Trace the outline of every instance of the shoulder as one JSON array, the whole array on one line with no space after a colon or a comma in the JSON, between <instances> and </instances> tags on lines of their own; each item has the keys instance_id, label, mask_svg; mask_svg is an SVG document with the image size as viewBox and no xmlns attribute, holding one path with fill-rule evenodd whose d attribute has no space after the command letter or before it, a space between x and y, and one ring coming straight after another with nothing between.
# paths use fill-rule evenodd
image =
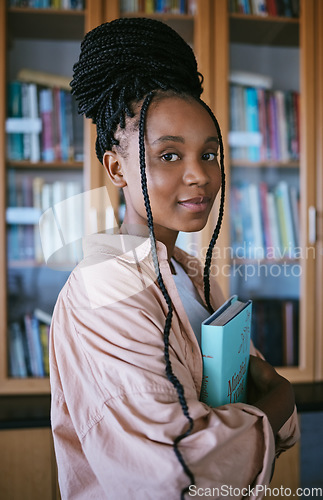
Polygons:
<instances>
[{"instance_id":1,"label":"shoulder","mask_svg":"<svg viewBox=\"0 0 323 500\"><path fill-rule=\"evenodd\" d=\"M124 301L130 297L136 296L154 284L156 280L156 276L150 252L149 239L134 237L125 237L121 235L115 235L97 234L87 238L83 241L84 257L72 272L60 295L60 299L69 307L80 307L94 309L110 306Z\"/></svg>"}]
</instances>

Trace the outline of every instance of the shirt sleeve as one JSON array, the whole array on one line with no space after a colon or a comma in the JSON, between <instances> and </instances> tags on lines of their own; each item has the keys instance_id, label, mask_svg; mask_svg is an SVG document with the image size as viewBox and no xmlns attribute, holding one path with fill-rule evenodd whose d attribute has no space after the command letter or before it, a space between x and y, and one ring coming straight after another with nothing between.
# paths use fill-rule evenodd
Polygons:
<instances>
[{"instance_id":1,"label":"shirt sleeve","mask_svg":"<svg viewBox=\"0 0 323 500\"><path fill-rule=\"evenodd\" d=\"M161 305L146 304L144 296L140 307L129 299L126 310L120 303L113 308L101 308L90 311L80 303L76 309L68 306L68 294L57 303L52 325L51 338L52 425L56 452L63 498L72 498L68 492L73 490L73 483L84 484L85 497L80 494L76 498L85 498L89 494L90 484L96 482L109 500L146 498L155 500L178 499L180 491L190 483L175 453L173 443L176 438L188 429L188 421L183 412L176 389L165 375L163 329L165 316ZM192 432L177 445L184 461L194 475L196 488L211 488L208 498L226 497L230 487L242 489L246 498L261 498L260 493L254 494L256 487L269 483L275 452L274 436L267 418L259 409L249 405L235 404L213 409L199 401L192 376L177 338L172 336L169 354L173 372L183 385L189 413L194 422ZM68 456L64 450L67 446L69 450ZM75 467L68 457L75 461Z\"/></svg>"}]
</instances>

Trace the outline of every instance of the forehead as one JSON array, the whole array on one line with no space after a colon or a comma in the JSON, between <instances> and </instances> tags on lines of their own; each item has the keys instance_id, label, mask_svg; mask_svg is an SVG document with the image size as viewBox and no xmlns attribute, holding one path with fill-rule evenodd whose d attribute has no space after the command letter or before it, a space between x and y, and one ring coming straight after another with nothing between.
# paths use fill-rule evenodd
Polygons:
<instances>
[{"instance_id":1,"label":"forehead","mask_svg":"<svg viewBox=\"0 0 323 500\"><path fill-rule=\"evenodd\" d=\"M193 98L173 96L171 97L159 98L151 103L147 111L146 124L146 135L148 139L153 139L156 134L162 134L188 136L217 136L216 128L212 118L204 106Z\"/></svg>"}]
</instances>

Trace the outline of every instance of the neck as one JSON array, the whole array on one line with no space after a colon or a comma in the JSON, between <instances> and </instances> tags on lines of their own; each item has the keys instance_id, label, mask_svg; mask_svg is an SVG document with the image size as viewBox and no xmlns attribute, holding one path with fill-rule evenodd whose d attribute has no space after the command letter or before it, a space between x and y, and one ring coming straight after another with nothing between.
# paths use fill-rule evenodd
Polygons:
<instances>
[{"instance_id":1,"label":"neck","mask_svg":"<svg viewBox=\"0 0 323 500\"><path fill-rule=\"evenodd\" d=\"M167 250L167 256L169 263L172 258L176 241L178 235L178 231L173 231L158 225L154 225L154 232L156 240L162 242L166 246ZM130 224L125 217L124 221L120 228L120 232L123 234L129 234L138 236L149 237L149 229L146 225L140 224Z\"/></svg>"}]
</instances>

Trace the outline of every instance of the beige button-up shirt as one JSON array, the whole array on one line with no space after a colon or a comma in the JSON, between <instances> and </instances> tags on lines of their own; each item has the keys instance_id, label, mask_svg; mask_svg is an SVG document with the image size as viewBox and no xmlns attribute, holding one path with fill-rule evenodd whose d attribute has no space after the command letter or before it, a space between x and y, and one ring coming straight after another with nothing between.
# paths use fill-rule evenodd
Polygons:
<instances>
[{"instance_id":1,"label":"beige button-up shirt","mask_svg":"<svg viewBox=\"0 0 323 500\"><path fill-rule=\"evenodd\" d=\"M179 403L177 393L165 373L163 331L168 307L157 283L148 239L127 236L98 234L87 238L84 245L84 259L71 274L59 297L53 314L50 345L50 374L52 397L51 419L62 499L94 500L179 500L181 490L190 483L173 451L173 440L187 429L187 420ZM156 242L161 273L173 305L173 316L170 337L170 358L173 371L183 385L190 414L194 421L193 432L179 443L179 449L195 477L196 486L191 488L191 496L213 498L230 497L226 492L235 487L235 498L263 498L256 486L269 484L275 454L295 443L299 434L296 413L285 423L275 441L267 416L256 407L239 403L212 409L199 401L202 377L202 359L200 349L178 294L167 259L166 246ZM203 298L202 266L199 260L176 248L173 256L184 268ZM218 308L224 300L215 280L211 278L211 296L214 309ZM241 496L236 496L237 489L241 490Z\"/></svg>"}]
</instances>

